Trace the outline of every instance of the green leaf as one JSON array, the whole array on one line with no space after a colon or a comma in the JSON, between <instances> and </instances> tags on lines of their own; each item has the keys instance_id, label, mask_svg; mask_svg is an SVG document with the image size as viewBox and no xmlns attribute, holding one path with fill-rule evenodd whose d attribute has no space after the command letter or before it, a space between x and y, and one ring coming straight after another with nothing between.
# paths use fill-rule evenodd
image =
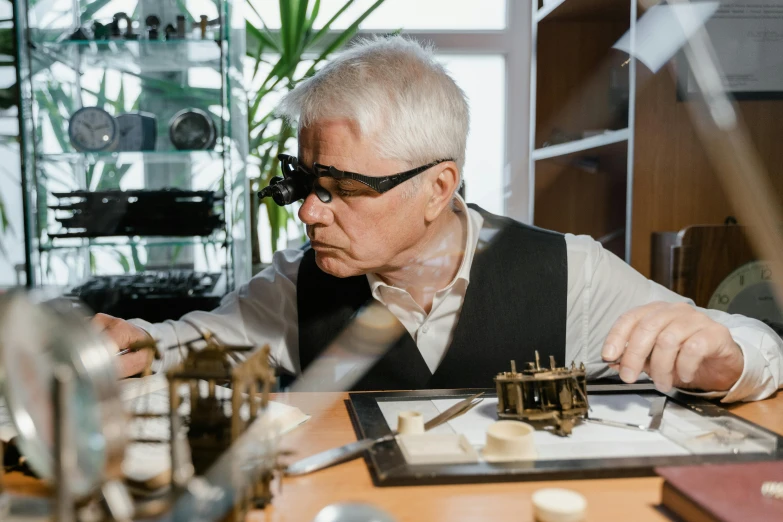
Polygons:
<instances>
[{"instance_id":1,"label":"green leaf","mask_svg":"<svg viewBox=\"0 0 783 522\"><path fill-rule=\"evenodd\" d=\"M92 20L95 14L101 9L113 1L111 0L94 0L82 11L80 19L85 23Z\"/></svg>"},{"instance_id":2,"label":"green leaf","mask_svg":"<svg viewBox=\"0 0 783 522\"><path fill-rule=\"evenodd\" d=\"M116 250L112 251L123 269L124 273L130 273L130 264L127 257L122 253Z\"/></svg>"},{"instance_id":3,"label":"green leaf","mask_svg":"<svg viewBox=\"0 0 783 522\"><path fill-rule=\"evenodd\" d=\"M114 110L114 114L115 116L125 112L125 97L124 82L121 77L120 84L120 88L118 92L116 100L107 100L107 104L111 106Z\"/></svg>"},{"instance_id":4,"label":"green leaf","mask_svg":"<svg viewBox=\"0 0 783 522\"><path fill-rule=\"evenodd\" d=\"M289 57L293 53L294 45L294 40L295 8L298 4L300 0L279 0L279 5L281 21L280 33L282 44L281 54L285 57Z\"/></svg>"},{"instance_id":5,"label":"green leaf","mask_svg":"<svg viewBox=\"0 0 783 522\"><path fill-rule=\"evenodd\" d=\"M181 244L176 244L172 249L170 264L170 266L174 266L176 263L177 259L182 251L183 249L183 245Z\"/></svg>"},{"instance_id":6,"label":"green leaf","mask_svg":"<svg viewBox=\"0 0 783 522\"><path fill-rule=\"evenodd\" d=\"M266 34L257 28L250 22L246 20L246 32L248 36L257 40L259 44L268 47L275 49L276 52L280 53L280 47L271 36ZM252 47L249 44L248 47Z\"/></svg>"},{"instance_id":7,"label":"green leaf","mask_svg":"<svg viewBox=\"0 0 783 522\"><path fill-rule=\"evenodd\" d=\"M143 272L145 269L145 265L141 261L139 254L137 245L133 244L131 246L131 255L134 266L134 270L137 272Z\"/></svg>"},{"instance_id":8,"label":"green leaf","mask_svg":"<svg viewBox=\"0 0 783 522\"><path fill-rule=\"evenodd\" d=\"M303 37L305 34L308 21L307 13L309 0L299 0L294 27L294 47L296 56L298 61L304 46Z\"/></svg>"},{"instance_id":9,"label":"green leaf","mask_svg":"<svg viewBox=\"0 0 783 522\"><path fill-rule=\"evenodd\" d=\"M332 24L353 4L354 0L350 0L344 4L327 22L315 35L308 43L307 41L307 46L310 47L317 43L324 36L328 33L330 29Z\"/></svg>"},{"instance_id":10,"label":"green leaf","mask_svg":"<svg viewBox=\"0 0 783 522\"><path fill-rule=\"evenodd\" d=\"M49 92L44 90L36 92L36 98L43 114L50 115L51 126L58 143L63 151L70 150L69 140L64 129L63 118L56 118L52 116L60 114L59 108L52 98Z\"/></svg>"},{"instance_id":11,"label":"green leaf","mask_svg":"<svg viewBox=\"0 0 783 522\"><path fill-rule=\"evenodd\" d=\"M346 44L356 33L361 23L376 9L386 0L377 0L340 35L326 48L316 60L305 75L307 77L314 72L317 65L331 54Z\"/></svg>"},{"instance_id":12,"label":"green leaf","mask_svg":"<svg viewBox=\"0 0 783 522\"><path fill-rule=\"evenodd\" d=\"M306 45L313 26L318 15L320 11L320 0L315 0L315 2L312 9L306 25L304 34L301 40L302 44Z\"/></svg>"},{"instance_id":13,"label":"green leaf","mask_svg":"<svg viewBox=\"0 0 783 522\"><path fill-rule=\"evenodd\" d=\"M177 0L177 4L179 12L185 16L188 23L191 23L195 21L194 17L187 8L186 3L182 0Z\"/></svg>"},{"instance_id":14,"label":"green leaf","mask_svg":"<svg viewBox=\"0 0 783 522\"><path fill-rule=\"evenodd\" d=\"M96 106L102 108L107 102L106 92L107 80L107 70L103 70L101 81L99 85L99 90L96 94L97 99Z\"/></svg>"}]
</instances>

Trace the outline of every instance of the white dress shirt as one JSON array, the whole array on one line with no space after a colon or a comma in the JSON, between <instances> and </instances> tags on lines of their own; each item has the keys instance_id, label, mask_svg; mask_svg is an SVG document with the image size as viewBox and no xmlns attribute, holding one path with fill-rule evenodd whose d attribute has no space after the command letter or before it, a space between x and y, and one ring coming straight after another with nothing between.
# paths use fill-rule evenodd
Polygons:
<instances>
[{"instance_id":1,"label":"white dress shirt","mask_svg":"<svg viewBox=\"0 0 783 522\"><path fill-rule=\"evenodd\" d=\"M171 320L156 325L137 319L130 321L148 331L161 347L171 347L200 337L193 324L213 332L222 342L236 344L270 345L273 365L294 375L301 372L298 350L298 319L296 287L299 266L304 252L298 249L280 251L274 254L272 264L240 288L224 297L219 308L211 312L192 312L186 315L188 322ZM585 363L589 379L617 374L600 359L603 342L615 321L627 310L653 301L692 302L644 277L588 236L566 235L568 274L566 336L566 362ZM483 217L457 196L455 207L467 229L463 260L453 282L435 293L429 315L416 303L407 291L385 284L375 273L367 276L373 298L387 307L410 333L430 370L434 372L442 360L451 342L470 280L470 270L477 245L489 239L482 234ZM769 328L760 321L715 310L700 309L712 319L725 325L744 353L745 365L740 378L729 391L701 394L710 397L722 397L723 402L762 399L774 393L783 380L783 341ZM154 368L158 371L176 364L180 356L178 350L168 350Z\"/></svg>"}]
</instances>

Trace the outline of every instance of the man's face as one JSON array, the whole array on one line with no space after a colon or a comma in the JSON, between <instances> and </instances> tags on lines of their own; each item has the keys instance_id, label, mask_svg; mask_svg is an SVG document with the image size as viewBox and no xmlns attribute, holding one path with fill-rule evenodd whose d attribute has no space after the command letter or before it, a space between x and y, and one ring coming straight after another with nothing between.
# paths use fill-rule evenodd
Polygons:
<instances>
[{"instance_id":1,"label":"man's face","mask_svg":"<svg viewBox=\"0 0 783 522\"><path fill-rule=\"evenodd\" d=\"M408 263L417 243L426 232L425 208L427 199L427 190L420 190L409 197L411 179L380 195L361 183L351 180L340 180L324 177L317 181L333 195L330 203L323 203L313 192L307 197L299 211L299 217L306 225L307 233L316 254L316 263L324 271L339 278L399 268ZM348 120L332 120L313 124L301 130L299 136L299 162L310 169L314 163L375 177L394 174L412 168L398 161L379 158L371 141L361 136L357 126Z\"/></svg>"}]
</instances>

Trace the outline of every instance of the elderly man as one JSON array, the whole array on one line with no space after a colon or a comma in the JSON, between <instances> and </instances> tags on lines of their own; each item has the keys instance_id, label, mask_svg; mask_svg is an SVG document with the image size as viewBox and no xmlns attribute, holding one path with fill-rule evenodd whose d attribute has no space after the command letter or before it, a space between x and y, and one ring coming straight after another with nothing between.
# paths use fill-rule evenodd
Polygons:
<instances>
[{"instance_id":1,"label":"elderly man","mask_svg":"<svg viewBox=\"0 0 783 522\"><path fill-rule=\"evenodd\" d=\"M698 308L685 299L644 278L590 238L541 230L468 206L457 193L464 161L469 114L464 94L426 48L400 37L369 40L350 48L282 101L281 112L299 125L298 158L281 156L286 174L312 180L299 212L311 243L307 249L277 251L270 266L224 300L213 312L193 312L181 320L154 325L138 320L127 322L99 314L95 319L121 347L151 336L165 347L198 337L198 328L214 331L224 342L271 346L274 365L283 372L296 375L309 365L368 300L376 299L398 318L407 332L356 386L360 389L487 387L510 360L531 361L535 349L564 363L584 363L592 379L617 373L629 384L646 372L661 390L687 387L727 401L762 399L778 389L783 371L783 345L775 333L757 320ZM121 357L123 375L132 375L145 366L144 354L132 353ZM178 352L170 350L158 364L165 368L175 362Z\"/></svg>"}]
</instances>

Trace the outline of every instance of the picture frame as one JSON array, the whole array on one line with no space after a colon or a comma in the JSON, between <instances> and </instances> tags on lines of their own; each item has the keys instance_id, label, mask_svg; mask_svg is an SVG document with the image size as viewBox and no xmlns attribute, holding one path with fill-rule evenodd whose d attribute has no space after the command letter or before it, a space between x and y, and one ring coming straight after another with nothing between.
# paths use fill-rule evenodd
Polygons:
<instances>
[{"instance_id":1,"label":"picture frame","mask_svg":"<svg viewBox=\"0 0 783 522\"><path fill-rule=\"evenodd\" d=\"M754 100L783 100L783 63L777 58L783 54L783 30L780 26L780 17L783 13L783 5L749 2L745 0L720 0L718 11L706 22L705 27L720 68L720 73L727 92L737 101ZM684 52L680 51L676 59L676 70L678 99L682 101L701 98Z\"/></svg>"}]
</instances>

